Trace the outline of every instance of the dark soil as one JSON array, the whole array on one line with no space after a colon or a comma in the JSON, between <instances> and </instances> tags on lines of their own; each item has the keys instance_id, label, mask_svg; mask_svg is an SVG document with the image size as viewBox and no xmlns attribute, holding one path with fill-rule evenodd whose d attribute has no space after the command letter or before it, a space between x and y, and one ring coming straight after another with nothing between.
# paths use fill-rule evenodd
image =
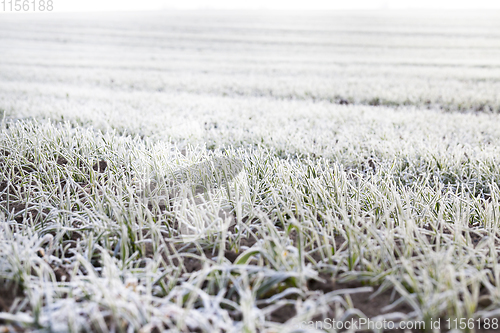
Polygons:
<instances>
[{"instance_id":1,"label":"dark soil","mask_svg":"<svg viewBox=\"0 0 500 333\"><path fill-rule=\"evenodd\" d=\"M101 160L93 165L93 170L99 172L103 172L107 169L108 165L106 161L102 160Z\"/></svg>"},{"instance_id":2,"label":"dark soil","mask_svg":"<svg viewBox=\"0 0 500 333\"><path fill-rule=\"evenodd\" d=\"M239 239L240 246L245 246L249 248L251 248L257 241L258 240L251 236L247 237L243 237ZM227 259L232 263L234 263L238 256L244 251L242 250L238 252L232 251L234 250L226 250L224 255L225 255L226 260Z\"/></svg>"},{"instance_id":3,"label":"dark soil","mask_svg":"<svg viewBox=\"0 0 500 333\"><path fill-rule=\"evenodd\" d=\"M372 318L382 314L382 308L394 302L398 298L398 294L396 292L394 298L390 296L393 294L393 289L387 290L373 298L369 298L376 292L379 286L373 286L374 292L370 292L350 294L354 308L358 309L364 313L368 318ZM326 281L323 282L312 280L308 283L309 290L319 290L327 293L336 290L348 289L364 287L368 285L364 285L360 282L356 281L342 283L337 281L330 275L322 272L319 276ZM409 313L414 310L409 305L402 303L390 311L393 312Z\"/></svg>"},{"instance_id":4,"label":"dark soil","mask_svg":"<svg viewBox=\"0 0 500 333\"><path fill-rule=\"evenodd\" d=\"M56 277L56 280L59 282L70 282L71 278L71 276L70 274L65 267L60 266L58 267L53 267L53 270Z\"/></svg>"},{"instance_id":5,"label":"dark soil","mask_svg":"<svg viewBox=\"0 0 500 333\"><path fill-rule=\"evenodd\" d=\"M20 287L12 284L9 285L5 284L4 285L0 285L0 312L9 312L11 306L16 298L17 297L23 297L23 294ZM0 318L0 323L2 323L2 321Z\"/></svg>"},{"instance_id":6,"label":"dark soil","mask_svg":"<svg viewBox=\"0 0 500 333\"><path fill-rule=\"evenodd\" d=\"M233 251L225 251L225 258L229 260L232 263L234 263L237 258L239 255L240 254Z\"/></svg>"},{"instance_id":7,"label":"dark soil","mask_svg":"<svg viewBox=\"0 0 500 333\"><path fill-rule=\"evenodd\" d=\"M291 304L287 304L272 312L269 319L275 322L284 323L288 320L293 317L297 314L295 308L295 306Z\"/></svg>"},{"instance_id":8,"label":"dark soil","mask_svg":"<svg viewBox=\"0 0 500 333\"><path fill-rule=\"evenodd\" d=\"M60 156L59 155L56 161L57 164L63 166L67 164L68 162L64 157Z\"/></svg>"}]
</instances>

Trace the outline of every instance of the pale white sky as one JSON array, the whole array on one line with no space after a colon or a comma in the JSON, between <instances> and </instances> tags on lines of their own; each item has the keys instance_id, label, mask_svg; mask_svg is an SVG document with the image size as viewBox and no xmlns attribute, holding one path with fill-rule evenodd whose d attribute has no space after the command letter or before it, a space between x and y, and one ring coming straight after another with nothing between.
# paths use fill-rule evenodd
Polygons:
<instances>
[{"instance_id":1,"label":"pale white sky","mask_svg":"<svg viewBox=\"0 0 500 333\"><path fill-rule=\"evenodd\" d=\"M272 9L299 10L344 9L403 9L407 8L458 9L470 9L491 8L500 9L500 0L208 0L120 0L53 0L54 4L54 11L101 11L144 10L171 9Z\"/></svg>"}]
</instances>

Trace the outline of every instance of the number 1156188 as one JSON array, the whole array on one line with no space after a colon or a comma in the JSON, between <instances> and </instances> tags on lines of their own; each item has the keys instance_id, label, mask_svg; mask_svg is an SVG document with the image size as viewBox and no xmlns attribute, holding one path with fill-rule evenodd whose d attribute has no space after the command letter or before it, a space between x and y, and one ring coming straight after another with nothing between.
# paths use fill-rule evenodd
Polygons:
<instances>
[{"instance_id":1,"label":"number 1156188","mask_svg":"<svg viewBox=\"0 0 500 333\"><path fill-rule=\"evenodd\" d=\"M4 12L8 11L13 12L44 11L53 11L53 0L0 0L0 7Z\"/></svg>"}]
</instances>

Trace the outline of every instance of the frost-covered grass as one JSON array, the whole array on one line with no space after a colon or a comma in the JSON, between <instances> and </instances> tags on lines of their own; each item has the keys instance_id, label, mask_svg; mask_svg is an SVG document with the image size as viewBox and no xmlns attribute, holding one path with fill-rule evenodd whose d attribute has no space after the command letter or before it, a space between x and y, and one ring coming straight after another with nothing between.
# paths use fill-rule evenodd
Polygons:
<instances>
[{"instance_id":1,"label":"frost-covered grass","mask_svg":"<svg viewBox=\"0 0 500 333\"><path fill-rule=\"evenodd\" d=\"M401 321L446 318L494 318L500 316L499 220L500 208L500 119L498 89L498 15L490 13L478 20L472 13L457 16L364 14L300 16L238 15L162 14L108 16L88 26L88 19L54 16L25 21L23 17L2 17L0 68L0 193L0 255L1 329L53 331L292 332L302 323L325 318L343 321L364 316ZM373 306L362 304L358 295L373 295ZM389 294L388 301L376 301L383 294ZM141 25L141 32L129 25Z\"/></svg>"}]
</instances>

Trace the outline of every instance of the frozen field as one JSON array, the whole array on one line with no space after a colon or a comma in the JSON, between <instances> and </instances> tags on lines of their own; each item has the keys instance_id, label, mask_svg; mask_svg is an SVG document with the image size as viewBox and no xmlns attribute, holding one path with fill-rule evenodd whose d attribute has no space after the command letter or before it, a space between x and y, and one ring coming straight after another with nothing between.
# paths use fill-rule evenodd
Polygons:
<instances>
[{"instance_id":1,"label":"frozen field","mask_svg":"<svg viewBox=\"0 0 500 333\"><path fill-rule=\"evenodd\" d=\"M328 324L367 318L430 330L431 321L441 320L441 330L465 320L475 332L498 332L500 313L500 12L412 12L243 13L210 11L103 14L0 15L0 331L199 332L281 332L329 330Z\"/></svg>"}]
</instances>

